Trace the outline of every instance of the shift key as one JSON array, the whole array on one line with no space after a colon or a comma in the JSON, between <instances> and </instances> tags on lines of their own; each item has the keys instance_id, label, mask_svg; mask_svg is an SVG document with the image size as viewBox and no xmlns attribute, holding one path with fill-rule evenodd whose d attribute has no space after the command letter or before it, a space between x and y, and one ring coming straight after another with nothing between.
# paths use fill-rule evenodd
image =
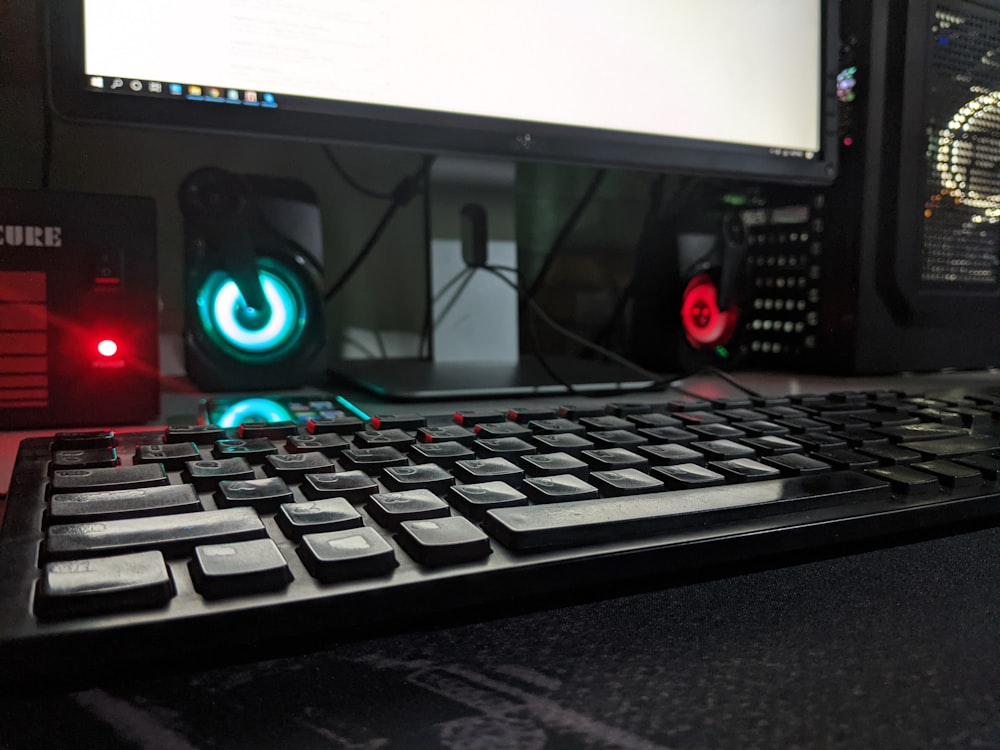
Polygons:
<instances>
[{"instance_id":1,"label":"shift key","mask_svg":"<svg viewBox=\"0 0 1000 750\"><path fill-rule=\"evenodd\" d=\"M158 549L167 557L191 555L196 546L214 543L226 543L267 537L266 530L256 511L251 508L241 507L229 509L178 514L174 515L71 524L52 525L48 530L44 546L45 558L51 560L73 559Z\"/></svg>"}]
</instances>

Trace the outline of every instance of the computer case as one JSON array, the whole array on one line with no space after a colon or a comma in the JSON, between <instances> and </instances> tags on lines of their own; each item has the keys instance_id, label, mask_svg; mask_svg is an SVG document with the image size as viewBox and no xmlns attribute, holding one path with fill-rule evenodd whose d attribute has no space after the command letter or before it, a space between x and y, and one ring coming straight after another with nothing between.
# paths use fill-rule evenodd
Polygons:
<instances>
[{"instance_id":1,"label":"computer case","mask_svg":"<svg viewBox=\"0 0 1000 750\"><path fill-rule=\"evenodd\" d=\"M1000 4L957 0L846 0L842 4L841 153L839 178L827 193L815 363L824 370L861 373L981 368L1000 363Z\"/></svg>"}]
</instances>

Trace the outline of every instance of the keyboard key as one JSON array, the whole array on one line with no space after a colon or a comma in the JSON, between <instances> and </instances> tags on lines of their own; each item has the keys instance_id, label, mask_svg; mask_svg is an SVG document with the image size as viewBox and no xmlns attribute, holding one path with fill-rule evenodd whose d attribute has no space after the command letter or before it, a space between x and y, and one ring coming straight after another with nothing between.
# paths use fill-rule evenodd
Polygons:
<instances>
[{"instance_id":1,"label":"keyboard key","mask_svg":"<svg viewBox=\"0 0 1000 750\"><path fill-rule=\"evenodd\" d=\"M635 452L624 448L597 448L582 451L581 458L594 470L610 471L631 468L641 471L649 471L649 460Z\"/></svg>"},{"instance_id":2,"label":"keyboard key","mask_svg":"<svg viewBox=\"0 0 1000 750\"><path fill-rule=\"evenodd\" d=\"M522 406L520 407L513 407L507 410L507 419L511 421L523 424L527 424L534 420L547 419L557 417L555 409L547 407L534 407ZM602 409L600 413L604 413Z\"/></svg>"},{"instance_id":3,"label":"keyboard key","mask_svg":"<svg viewBox=\"0 0 1000 750\"><path fill-rule=\"evenodd\" d=\"M408 464L407 457L395 448L388 446L375 448L348 448L341 455L341 462L344 467L350 470L357 470L376 475L381 474L388 466L403 466Z\"/></svg>"},{"instance_id":4,"label":"keyboard key","mask_svg":"<svg viewBox=\"0 0 1000 750\"><path fill-rule=\"evenodd\" d=\"M705 464L706 460L704 455L684 445L665 444L640 446L636 449L636 453L649 459L651 465L673 465L685 463Z\"/></svg>"},{"instance_id":5,"label":"keyboard key","mask_svg":"<svg viewBox=\"0 0 1000 750\"><path fill-rule=\"evenodd\" d=\"M126 466L110 468L76 469L57 470L52 473L50 489L52 493L68 492L103 491L118 489L129 489L169 484L165 469L159 463L134 466Z\"/></svg>"},{"instance_id":6,"label":"keyboard key","mask_svg":"<svg viewBox=\"0 0 1000 750\"><path fill-rule=\"evenodd\" d=\"M310 434L316 435L327 434L351 435L360 430L365 429L365 422L356 417L351 417L345 416L327 419L317 419L313 418L309 419L306 425L306 431Z\"/></svg>"},{"instance_id":7,"label":"keyboard key","mask_svg":"<svg viewBox=\"0 0 1000 750\"><path fill-rule=\"evenodd\" d=\"M711 460L727 460L737 458L754 458L757 454L753 448L727 439L705 441L696 441L690 444L690 447L702 453Z\"/></svg>"},{"instance_id":8,"label":"keyboard key","mask_svg":"<svg viewBox=\"0 0 1000 750\"><path fill-rule=\"evenodd\" d=\"M578 456L584 451L595 447L594 442L580 435L564 433L560 434L540 434L531 436L531 442L538 447L539 451L543 453L552 452L563 452Z\"/></svg>"},{"instance_id":9,"label":"keyboard key","mask_svg":"<svg viewBox=\"0 0 1000 750\"><path fill-rule=\"evenodd\" d=\"M477 484L466 484L453 487L449 490L447 497L452 506L477 521L482 521L487 511L494 508L519 506L529 504L526 496L506 482L500 481L491 481Z\"/></svg>"},{"instance_id":10,"label":"keyboard key","mask_svg":"<svg viewBox=\"0 0 1000 750\"><path fill-rule=\"evenodd\" d=\"M167 485L135 489L77 493L60 493L52 496L46 518L50 524L76 523L191 512L202 511L201 501L191 485Z\"/></svg>"},{"instance_id":11,"label":"keyboard key","mask_svg":"<svg viewBox=\"0 0 1000 750\"><path fill-rule=\"evenodd\" d=\"M769 515L885 500L891 495L887 482L857 473L836 472L828 475L819 484L816 477L780 479L727 486L724 491L714 487L653 493L621 499L610 498L491 510L484 520L484 530L507 548L520 551L564 548L653 537L658 534L684 529L705 527L711 524L756 519ZM658 472L676 467L658 467Z\"/></svg>"},{"instance_id":12,"label":"keyboard key","mask_svg":"<svg viewBox=\"0 0 1000 750\"><path fill-rule=\"evenodd\" d=\"M219 482L226 480L247 480L255 478L254 470L243 457L192 461L187 463L181 473L181 479L185 482L192 483L197 491L201 492L217 490Z\"/></svg>"},{"instance_id":13,"label":"keyboard key","mask_svg":"<svg viewBox=\"0 0 1000 750\"><path fill-rule=\"evenodd\" d=\"M427 490L418 489L398 492L378 493L372 495L365 507L371 517L378 523L387 528L396 529L402 521L445 517L450 515L449 506L439 497Z\"/></svg>"},{"instance_id":14,"label":"keyboard key","mask_svg":"<svg viewBox=\"0 0 1000 750\"><path fill-rule=\"evenodd\" d=\"M872 476L889 482L894 493L915 499L933 497L939 493L939 483L936 477L908 466L892 466L868 469L867 473Z\"/></svg>"},{"instance_id":15,"label":"keyboard key","mask_svg":"<svg viewBox=\"0 0 1000 750\"><path fill-rule=\"evenodd\" d=\"M489 481L502 481L514 487L520 486L525 476L525 470L507 459L500 457L493 457L489 458L461 460L457 462L454 468L455 476L465 483L479 483Z\"/></svg>"},{"instance_id":16,"label":"keyboard key","mask_svg":"<svg viewBox=\"0 0 1000 750\"><path fill-rule=\"evenodd\" d=\"M690 431L676 427L664 426L665 427L639 428L639 434L650 439L654 443L662 443L681 444L690 443L698 439L698 435Z\"/></svg>"},{"instance_id":17,"label":"keyboard key","mask_svg":"<svg viewBox=\"0 0 1000 750\"><path fill-rule=\"evenodd\" d=\"M476 439L476 432L456 424L449 424L429 427L421 427L417 432L417 439L423 443L430 443L451 441L455 441L465 445L471 445Z\"/></svg>"},{"instance_id":18,"label":"keyboard key","mask_svg":"<svg viewBox=\"0 0 1000 750\"><path fill-rule=\"evenodd\" d=\"M455 477L437 464L427 464L387 467L382 477L382 481L386 488L392 491L403 491L411 489L425 489L437 493L443 493L456 482Z\"/></svg>"},{"instance_id":19,"label":"keyboard key","mask_svg":"<svg viewBox=\"0 0 1000 750\"><path fill-rule=\"evenodd\" d=\"M47 563L44 567L35 602L35 612L41 619L54 619L123 611L132 611L166 605L175 594L174 583L163 556L159 551L147 551L82 560L68 560Z\"/></svg>"},{"instance_id":20,"label":"keyboard key","mask_svg":"<svg viewBox=\"0 0 1000 750\"><path fill-rule=\"evenodd\" d=\"M878 467L878 460L870 456L845 448L833 448L835 449L821 450L813 453L814 457L829 464L837 469L861 470Z\"/></svg>"},{"instance_id":21,"label":"keyboard key","mask_svg":"<svg viewBox=\"0 0 1000 750\"><path fill-rule=\"evenodd\" d=\"M761 455L776 455L786 453L797 453L802 451L803 447L800 442L782 437L778 435L763 435L759 437L750 437L741 439L740 442L748 446Z\"/></svg>"},{"instance_id":22,"label":"keyboard key","mask_svg":"<svg viewBox=\"0 0 1000 750\"><path fill-rule=\"evenodd\" d=\"M267 455L263 468L265 473L272 477L279 477L287 482L297 483L301 482L306 474L326 473L335 471L335 466L329 457L320 452L313 452Z\"/></svg>"},{"instance_id":23,"label":"keyboard key","mask_svg":"<svg viewBox=\"0 0 1000 750\"><path fill-rule=\"evenodd\" d=\"M617 447L630 449L650 442L649 438L631 431L618 429L618 430L597 430L588 432L588 438L593 441L597 448L612 448Z\"/></svg>"},{"instance_id":24,"label":"keyboard key","mask_svg":"<svg viewBox=\"0 0 1000 750\"><path fill-rule=\"evenodd\" d=\"M1000 458L982 454L976 454L969 456L956 459L956 463L975 468L980 471L984 478L991 481L996 481L1000 475Z\"/></svg>"},{"instance_id":25,"label":"keyboard key","mask_svg":"<svg viewBox=\"0 0 1000 750\"><path fill-rule=\"evenodd\" d=\"M899 444L904 448L918 452L926 459L962 457L978 453L987 453L1000 450L1000 438L992 436L983 436L963 435L961 436L938 439L907 442Z\"/></svg>"},{"instance_id":26,"label":"keyboard key","mask_svg":"<svg viewBox=\"0 0 1000 750\"><path fill-rule=\"evenodd\" d=\"M371 429L355 433L354 442L356 446L366 448L371 447L390 446L403 450L416 441L415 436L401 429L390 429L378 430Z\"/></svg>"},{"instance_id":27,"label":"keyboard key","mask_svg":"<svg viewBox=\"0 0 1000 750\"><path fill-rule=\"evenodd\" d=\"M914 451L903 448L897 445L876 445L858 449L858 452L875 458L883 466L888 466L900 464L910 464L920 460L921 458L920 454Z\"/></svg>"},{"instance_id":28,"label":"keyboard key","mask_svg":"<svg viewBox=\"0 0 1000 750\"><path fill-rule=\"evenodd\" d=\"M704 466L691 463L666 466L656 466L652 468L651 475L662 480L668 489L687 489L701 487L715 486L725 484L725 477L721 474Z\"/></svg>"},{"instance_id":29,"label":"keyboard key","mask_svg":"<svg viewBox=\"0 0 1000 750\"><path fill-rule=\"evenodd\" d=\"M712 423L701 425L692 425L687 429L699 436L699 439L730 439L735 440L746 436L747 432L742 429L734 427L724 423Z\"/></svg>"},{"instance_id":30,"label":"keyboard key","mask_svg":"<svg viewBox=\"0 0 1000 750\"><path fill-rule=\"evenodd\" d=\"M615 471L596 471L591 474L590 481L599 491L602 497L615 497L629 495L634 495L661 490L665 488L664 482L645 473L634 469L624 469Z\"/></svg>"},{"instance_id":31,"label":"keyboard key","mask_svg":"<svg viewBox=\"0 0 1000 750\"><path fill-rule=\"evenodd\" d=\"M287 437L298 432L298 426L296 422L288 420L273 422L246 422L241 424L236 432L241 439L249 440L259 438L264 438L276 440L282 440Z\"/></svg>"},{"instance_id":32,"label":"keyboard key","mask_svg":"<svg viewBox=\"0 0 1000 750\"><path fill-rule=\"evenodd\" d=\"M910 442L964 436L968 434L966 430L959 426L951 426L935 422L918 422L920 423L876 428L873 431L886 436L894 443Z\"/></svg>"},{"instance_id":33,"label":"keyboard key","mask_svg":"<svg viewBox=\"0 0 1000 750\"><path fill-rule=\"evenodd\" d=\"M395 429L409 431L414 431L426 425L426 417L418 414L384 414L372 416L370 421L371 427L375 430L386 430Z\"/></svg>"},{"instance_id":34,"label":"keyboard key","mask_svg":"<svg viewBox=\"0 0 1000 750\"><path fill-rule=\"evenodd\" d=\"M68 431L56 432L53 438L52 445L52 450L77 450L111 448L116 447L117 441L115 432L111 430L93 430L89 431Z\"/></svg>"},{"instance_id":35,"label":"keyboard key","mask_svg":"<svg viewBox=\"0 0 1000 750\"><path fill-rule=\"evenodd\" d=\"M101 448L99 449L68 449L52 452L51 470L61 469L115 467L121 463L116 448Z\"/></svg>"},{"instance_id":36,"label":"keyboard key","mask_svg":"<svg viewBox=\"0 0 1000 750\"><path fill-rule=\"evenodd\" d=\"M571 434L582 434L586 433L586 429L583 425L564 418L551 418L553 419L535 420L531 421L528 426L534 434L558 434L562 433Z\"/></svg>"},{"instance_id":37,"label":"keyboard key","mask_svg":"<svg viewBox=\"0 0 1000 750\"><path fill-rule=\"evenodd\" d=\"M341 436L335 433L314 435L303 435L297 434L288 437L285 443L285 450L290 453L318 452L330 458L336 458L351 444Z\"/></svg>"},{"instance_id":38,"label":"keyboard key","mask_svg":"<svg viewBox=\"0 0 1000 750\"><path fill-rule=\"evenodd\" d=\"M683 424L679 419L663 413L655 412L650 413L630 414L626 418L639 428L672 427L679 427Z\"/></svg>"},{"instance_id":39,"label":"keyboard key","mask_svg":"<svg viewBox=\"0 0 1000 750\"><path fill-rule=\"evenodd\" d=\"M220 440L226 437L223 429L214 423L204 425L192 425L168 426L164 431L164 442L171 443L193 442L198 445L211 446L216 440Z\"/></svg>"},{"instance_id":40,"label":"keyboard key","mask_svg":"<svg viewBox=\"0 0 1000 750\"><path fill-rule=\"evenodd\" d=\"M729 482L739 482L756 481L779 478L781 472L776 468L751 459L741 458L736 459L710 462L709 467L725 476Z\"/></svg>"},{"instance_id":41,"label":"keyboard key","mask_svg":"<svg viewBox=\"0 0 1000 750\"><path fill-rule=\"evenodd\" d=\"M438 519L405 521L401 523L396 539L402 548L419 563L435 567L450 565L484 559L493 552L487 535L467 519L460 517L448 517Z\"/></svg>"},{"instance_id":42,"label":"keyboard key","mask_svg":"<svg viewBox=\"0 0 1000 750\"><path fill-rule=\"evenodd\" d=\"M210 599L280 590L286 588L292 579L292 574L279 549L271 539L257 539L225 544L205 545L195 548L193 557L187 565L196 590L203 596Z\"/></svg>"},{"instance_id":43,"label":"keyboard key","mask_svg":"<svg viewBox=\"0 0 1000 750\"><path fill-rule=\"evenodd\" d=\"M651 405L647 403L633 402L611 402L605 405L604 410L606 414L621 417L627 417L631 415L646 414L650 413L653 409Z\"/></svg>"},{"instance_id":44,"label":"keyboard key","mask_svg":"<svg viewBox=\"0 0 1000 750\"><path fill-rule=\"evenodd\" d=\"M926 472L934 476L945 486L959 489L979 486L983 481L983 476L977 468L945 460L932 460L934 461L920 462L912 465L914 469Z\"/></svg>"},{"instance_id":45,"label":"keyboard key","mask_svg":"<svg viewBox=\"0 0 1000 750\"><path fill-rule=\"evenodd\" d=\"M474 430L478 438L483 439L490 438L513 437L520 437L526 439L533 434L531 429L526 425L508 421L509 422L478 424L475 426Z\"/></svg>"},{"instance_id":46,"label":"keyboard key","mask_svg":"<svg viewBox=\"0 0 1000 750\"><path fill-rule=\"evenodd\" d=\"M285 536L290 539L300 539L304 534L343 530L363 526L363 521L359 512L343 496L300 503L285 503L280 506L274 519Z\"/></svg>"},{"instance_id":47,"label":"keyboard key","mask_svg":"<svg viewBox=\"0 0 1000 750\"><path fill-rule=\"evenodd\" d=\"M507 417L505 412L501 410L485 409L460 409L454 413L452 419L456 424L467 427L483 424L489 424L502 423L506 421Z\"/></svg>"},{"instance_id":48,"label":"keyboard key","mask_svg":"<svg viewBox=\"0 0 1000 750\"><path fill-rule=\"evenodd\" d=\"M293 501L292 491L281 477L267 477L269 478L246 480L224 480L219 483L219 489L213 496L219 508L229 508L243 506L249 506L261 511L273 511L282 503Z\"/></svg>"},{"instance_id":49,"label":"keyboard key","mask_svg":"<svg viewBox=\"0 0 1000 750\"><path fill-rule=\"evenodd\" d=\"M215 458L222 459L236 457L243 457L251 463L261 464L267 456L277 453L277 448L269 439L261 437L250 439L229 439L216 441L212 453Z\"/></svg>"},{"instance_id":50,"label":"keyboard key","mask_svg":"<svg viewBox=\"0 0 1000 750\"><path fill-rule=\"evenodd\" d=\"M303 495L310 500L314 501L326 498L341 497L352 503L359 503L366 502L371 495L379 491L378 483L364 472L359 470L351 470L335 473L307 474L304 478L301 488Z\"/></svg>"},{"instance_id":51,"label":"keyboard key","mask_svg":"<svg viewBox=\"0 0 1000 750\"><path fill-rule=\"evenodd\" d=\"M440 443L415 443L409 447L408 454L413 463L434 463L447 468L453 467L457 461L475 458L475 453L469 447L457 442L452 441Z\"/></svg>"},{"instance_id":52,"label":"keyboard key","mask_svg":"<svg viewBox=\"0 0 1000 750\"><path fill-rule=\"evenodd\" d=\"M832 470L830 464L811 457L795 453L783 454L762 457L760 462L777 468L783 476L804 476L828 472Z\"/></svg>"},{"instance_id":53,"label":"keyboard key","mask_svg":"<svg viewBox=\"0 0 1000 750\"><path fill-rule=\"evenodd\" d=\"M190 555L196 545L229 542L266 537L266 529L253 508L233 508L224 510L208 511L145 518L125 519L79 524L53 525L48 529L43 549L48 560L61 560L158 549L166 556Z\"/></svg>"},{"instance_id":54,"label":"keyboard key","mask_svg":"<svg viewBox=\"0 0 1000 750\"><path fill-rule=\"evenodd\" d=\"M594 417L585 417L580 419L580 424L584 426L588 432L603 432L619 430L633 432L637 430L636 424L629 420L613 415L602 415Z\"/></svg>"},{"instance_id":55,"label":"keyboard key","mask_svg":"<svg viewBox=\"0 0 1000 750\"><path fill-rule=\"evenodd\" d=\"M298 553L303 563L312 576L323 582L333 582L384 575L392 572L398 565L393 549L374 529L363 527L355 529L303 535Z\"/></svg>"},{"instance_id":56,"label":"keyboard key","mask_svg":"<svg viewBox=\"0 0 1000 750\"><path fill-rule=\"evenodd\" d=\"M528 476L552 476L562 474L570 474L581 479L587 479L589 472L589 466L578 458L565 453L556 452L551 453L521 456L520 461Z\"/></svg>"},{"instance_id":57,"label":"keyboard key","mask_svg":"<svg viewBox=\"0 0 1000 750\"><path fill-rule=\"evenodd\" d=\"M531 501L538 503L548 503L597 498L599 494L597 488L576 476L565 474L548 477L530 477L525 480L523 487L524 491Z\"/></svg>"},{"instance_id":58,"label":"keyboard key","mask_svg":"<svg viewBox=\"0 0 1000 750\"><path fill-rule=\"evenodd\" d=\"M187 461L195 461L201 458L201 454L197 445L192 442L145 445L137 446L133 460L134 464L161 463L168 469L181 469Z\"/></svg>"},{"instance_id":59,"label":"keyboard key","mask_svg":"<svg viewBox=\"0 0 1000 750\"><path fill-rule=\"evenodd\" d=\"M474 444L474 450L479 457L500 457L513 458L539 452L536 447L520 438L514 437L504 437L502 438L491 438L476 440Z\"/></svg>"}]
</instances>

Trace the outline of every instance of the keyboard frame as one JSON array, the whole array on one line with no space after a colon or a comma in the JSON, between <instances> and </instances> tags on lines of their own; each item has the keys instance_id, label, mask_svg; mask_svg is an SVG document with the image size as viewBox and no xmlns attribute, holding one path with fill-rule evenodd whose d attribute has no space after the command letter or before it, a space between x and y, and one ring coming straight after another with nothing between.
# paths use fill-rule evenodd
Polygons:
<instances>
[{"instance_id":1,"label":"keyboard frame","mask_svg":"<svg viewBox=\"0 0 1000 750\"><path fill-rule=\"evenodd\" d=\"M938 497L901 501L894 497L853 508L847 505L779 513L762 518L714 525L707 529L687 528L643 538L546 551L514 553L491 537L493 552L486 560L433 569L419 565L356 503L366 525L378 529L394 548L399 565L389 576L329 584L314 580L270 514L260 514L269 534L284 554L295 580L286 591L208 601L196 592L185 568L188 558L167 559L178 591L165 608L41 622L31 613L39 569L50 438L29 438L20 445L0 540L0 681L108 673L137 664L173 663L180 658L199 666L235 657L258 659L272 653L297 652L336 638L366 636L373 628L405 626L431 616L434 622L448 622L456 612L476 610L502 616L511 601L528 602L563 592L587 592L608 584L645 580L658 587L683 583L692 572L749 561L778 560L789 553L833 554L861 541L879 539L882 545L916 530L939 533L1000 516L1000 487L996 481L978 487L940 493ZM162 431L119 433L119 452L127 464L135 444L161 438ZM215 507L209 493L199 493L208 509ZM171 483L179 483L179 470L170 470Z\"/></svg>"}]
</instances>

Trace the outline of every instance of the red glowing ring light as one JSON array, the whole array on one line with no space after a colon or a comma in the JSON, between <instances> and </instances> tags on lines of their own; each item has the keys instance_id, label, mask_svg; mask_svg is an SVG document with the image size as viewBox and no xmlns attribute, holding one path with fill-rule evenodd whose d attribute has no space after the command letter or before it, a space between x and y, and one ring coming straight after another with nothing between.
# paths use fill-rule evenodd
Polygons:
<instances>
[{"instance_id":1,"label":"red glowing ring light","mask_svg":"<svg viewBox=\"0 0 1000 750\"><path fill-rule=\"evenodd\" d=\"M700 350L712 350L729 342L736 328L738 317L738 311L734 304L726 310L720 310L717 301L717 287L708 274L700 274L691 279L683 293L681 307L681 319L683 331L688 342L693 348Z\"/></svg>"}]
</instances>

